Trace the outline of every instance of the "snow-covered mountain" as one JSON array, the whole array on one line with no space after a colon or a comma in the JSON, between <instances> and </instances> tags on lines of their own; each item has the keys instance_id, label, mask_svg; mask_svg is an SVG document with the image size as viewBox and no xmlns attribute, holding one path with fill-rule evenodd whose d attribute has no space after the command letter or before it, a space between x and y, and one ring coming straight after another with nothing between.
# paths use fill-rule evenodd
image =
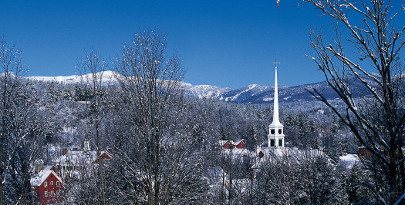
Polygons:
<instances>
[{"instance_id":1,"label":"snow-covered mountain","mask_svg":"<svg viewBox=\"0 0 405 205\"><path fill-rule=\"evenodd\" d=\"M192 97L194 97L202 99L218 99L225 93L232 91L232 89L227 87L224 88L216 86L208 85L194 85L187 83L183 83L183 86L186 92L187 96Z\"/></svg>"},{"instance_id":2,"label":"snow-covered mountain","mask_svg":"<svg viewBox=\"0 0 405 205\"><path fill-rule=\"evenodd\" d=\"M79 83L83 81L88 81L92 78L91 74L86 74L82 75L62 76L31 76L25 77L30 80L49 82L54 82L70 84L71 83ZM102 71L104 72L97 73L97 75L101 75L102 74L103 81L106 82L116 82L116 78L114 77L118 75L116 72L112 71Z\"/></svg>"},{"instance_id":3,"label":"snow-covered mountain","mask_svg":"<svg viewBox=\"0 0 405 205\"><path fill-rule=\"evenodd\" d=\"M234 89L227 87L221 87L209 85L191 85L193 84L183 82L182 85L185 89L185 93L188 97L204 99L211 99L228 102L247 104L266 104L273 103L274 90L273 86L267 86L255 84L252 84L242 88ZM317 101L313 96L309 94L307 90L317 89L320 92L329 100L338 99L338 97L325 81L321 82L295 86L279 86L279 99L280 103L289 102L294 102ZM86 74L81 76L77 75L69 76L60 76L52 77L36 76L26 77L27 79L39 81L66 83L77 83L91 79L91 74ZM353 81L349 84L353 91L353 95L356 97L367 95L366 91L359 81ZM117 83L116 77L120 75L112 71L104 71L102 74L104 83Z\"/></svg>"}]
</instances>

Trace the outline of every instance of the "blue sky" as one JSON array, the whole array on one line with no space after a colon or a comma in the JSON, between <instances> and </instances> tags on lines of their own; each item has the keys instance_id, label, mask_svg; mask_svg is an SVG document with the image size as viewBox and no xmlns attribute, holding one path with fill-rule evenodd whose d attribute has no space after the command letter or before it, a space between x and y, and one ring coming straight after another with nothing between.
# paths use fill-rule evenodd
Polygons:
<instances>
[{"instance_id":1,"label":"blue sky","mask_svg":"<svg viewBox=\"0 0 405 205\"><path fill-rule=\"evenodd\" d=\"M184 59L183 64L186 70L184 81L194 84L206 84L238 88L254 83L265 85L273 85L274 67L272 63L276 57L282 63L279 67L279 84L296 85L321 81L323 77L311 60L303 55L311 53L308 35L309 27L324 28L330 27L329 19L323 16L309 4L303 4L301 0L280 0L280 8L276 8L276 0L223 0L219 1L209 0L176 0L110 1L98 0L94 1L58 0L47 1L43 0L37 1L0 0L0 35L4 36L8 42L15 44L23 53L23 61L28 71L28 75L39 75L52 76L77 74L74 66L85 50L93 48L106 58L112 58L120 55L122 44L132 40L134 33L149 29L156 28L167 33L169 50L178 54Z\"/></svg>"}]
</instances>

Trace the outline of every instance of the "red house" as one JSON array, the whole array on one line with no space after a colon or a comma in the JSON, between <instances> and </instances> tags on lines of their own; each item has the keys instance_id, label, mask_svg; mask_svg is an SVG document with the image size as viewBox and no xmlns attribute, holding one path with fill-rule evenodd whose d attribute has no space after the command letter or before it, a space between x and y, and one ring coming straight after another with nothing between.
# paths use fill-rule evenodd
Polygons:
<instances>
[{"instance_id":1,"label":"red house","mask_svg":"<svg viewBox=\"0 0 405 205\"><path fill-rule=\"evenodd\" d=\"M245 140L243 139L235 142L232 140L220 140L220 145L225 149L232 149L234 148L241 149L245 148Z\"/></svg>"},{"instance_id":2,"label":"red house","mask_svg":"<svg viewBox=\"0 0 405 205\"><path fill-rule=\"evenodd\" d=\"M52 170L42 170L36 174L32 177L30 181L33 192L34 198L39 204L50 204L59 203L63 202L63 183L60 177Z\"/></svg>"},{"instance_id":3,"label":"red house","mask_svg":"<svg viewBox=\"0 0 405 205\"><path fill-rule=\"evenodd\" d=\"M237 148L241 149L245 148L245 142L243 138L242 140L235 142L234 141L234 146Z\"/></svg>"},{"instance_id":4,"label":"red house","mask_svg":"<svg viewBox=\"0 0 405 205\"><path fill-rule=\"evenodd\" d=\"M113 158L112 157L108 152L102 152L98 158L92 163L96 164L99 163L99 162L104 160L105 159L109 160Z\"/></svg>"}]
</instances>

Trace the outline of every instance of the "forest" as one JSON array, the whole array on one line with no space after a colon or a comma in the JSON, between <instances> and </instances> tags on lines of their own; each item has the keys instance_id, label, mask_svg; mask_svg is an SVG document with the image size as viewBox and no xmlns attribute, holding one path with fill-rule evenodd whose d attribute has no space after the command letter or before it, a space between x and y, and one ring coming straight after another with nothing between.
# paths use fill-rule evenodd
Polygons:
<instances>
[{"instance_id":1,"label":"forest","mask_svg":"<svg viewBox=\"0 0 405 205\"><path fill-rule=\"evenodd\" d=\"M42 168L53 165L55 174L60 175L64 190L58 194L60 204L394 204L405 203L404 133L405 129L403 54L401 49L405 44L402 34L405 28L393 25L389 3L378 0L354 5L345 0L343 6L339 1L307 0L315 7L340 24L335 30L348 32L346 43L337 32L336 40L329 44L323 35L314 31L310 35L314 56L310 58L324 75L327 83L339 97L339 100L329 101L318 89L307 90L318 102L303 101L280 104L280 119L284 126L286 147L296 150L296 154L268 154L259 159L257 151L267 139L268 127L272 119L273 107L268 105L223 102L215 99L201 99L186 96L182 81L185 73L181 58L167 52L166 34L156 30L148 30L136 33L131 42L123 44L121 56L108 62L92 49L82 54L76 67L81 76L79 82L67 83L38 80L27 78L21 52L4 38L0 39L0 163L0 204L45 204L32 186L32 180ZM219 140L242 140L246 143L242 154L235 149L225 151ZM355 77L367 91L362 97L353 97L348 76ZM349 10L365 17L361 22L353 22L348 17ZM359 157L354 163L342 163L342 157L349 155ZM357 55L344 54L350 45L359 51Z\"/></svg>"}]
</instances>

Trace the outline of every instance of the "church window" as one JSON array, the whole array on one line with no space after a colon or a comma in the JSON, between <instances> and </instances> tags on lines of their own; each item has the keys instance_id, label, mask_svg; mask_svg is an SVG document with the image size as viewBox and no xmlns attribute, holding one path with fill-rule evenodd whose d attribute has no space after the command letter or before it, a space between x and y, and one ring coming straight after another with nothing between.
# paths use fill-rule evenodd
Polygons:
<instances>
[{"instance_id":1,"label":"church window","mask_svg":"<svg viewBox=\"0 0 405 205\"><path fill-rule=\"evenodd\" d=\"M279 139L279 145L281 148L283 143L282 139Z\"/></svg>"},{"instance_id":2,"label":"church window","mask_svg":"<svg viewBox=\"0 0 405 205\"><path fill-rule=\"evenodd\" d=\"M273 129L271 129L271 134L275 134L275 130Z\"/></svg>"},{"instance_id":3,"label":"church window","mask_svg":"<svg viewBox=\"0 0 405 205\"><path fill-rule=\"evenodd\" d=\"M275 146L275 141L276 140L272 139L270 141L270 146L273 147Z\"/></svg>"},{"instance_id":4,"label":"church window","mask_svg":"<svg viewBox=\"0 0 405 205\"><path fill-rule=\"evenodd\" d=\"M279 129L278 132L278 134L282 134L282 129Z\"/></svg>"},{"instance_id":5,"label":"church window","mask_svg":"<svg viewBox=\"0 0 405 205\"><path fill-rule=\"evenodd\" d=\"M44 187L46 188L48 184L46 183L48 182L44 182Z\"/></svg>"}]
</instances>

